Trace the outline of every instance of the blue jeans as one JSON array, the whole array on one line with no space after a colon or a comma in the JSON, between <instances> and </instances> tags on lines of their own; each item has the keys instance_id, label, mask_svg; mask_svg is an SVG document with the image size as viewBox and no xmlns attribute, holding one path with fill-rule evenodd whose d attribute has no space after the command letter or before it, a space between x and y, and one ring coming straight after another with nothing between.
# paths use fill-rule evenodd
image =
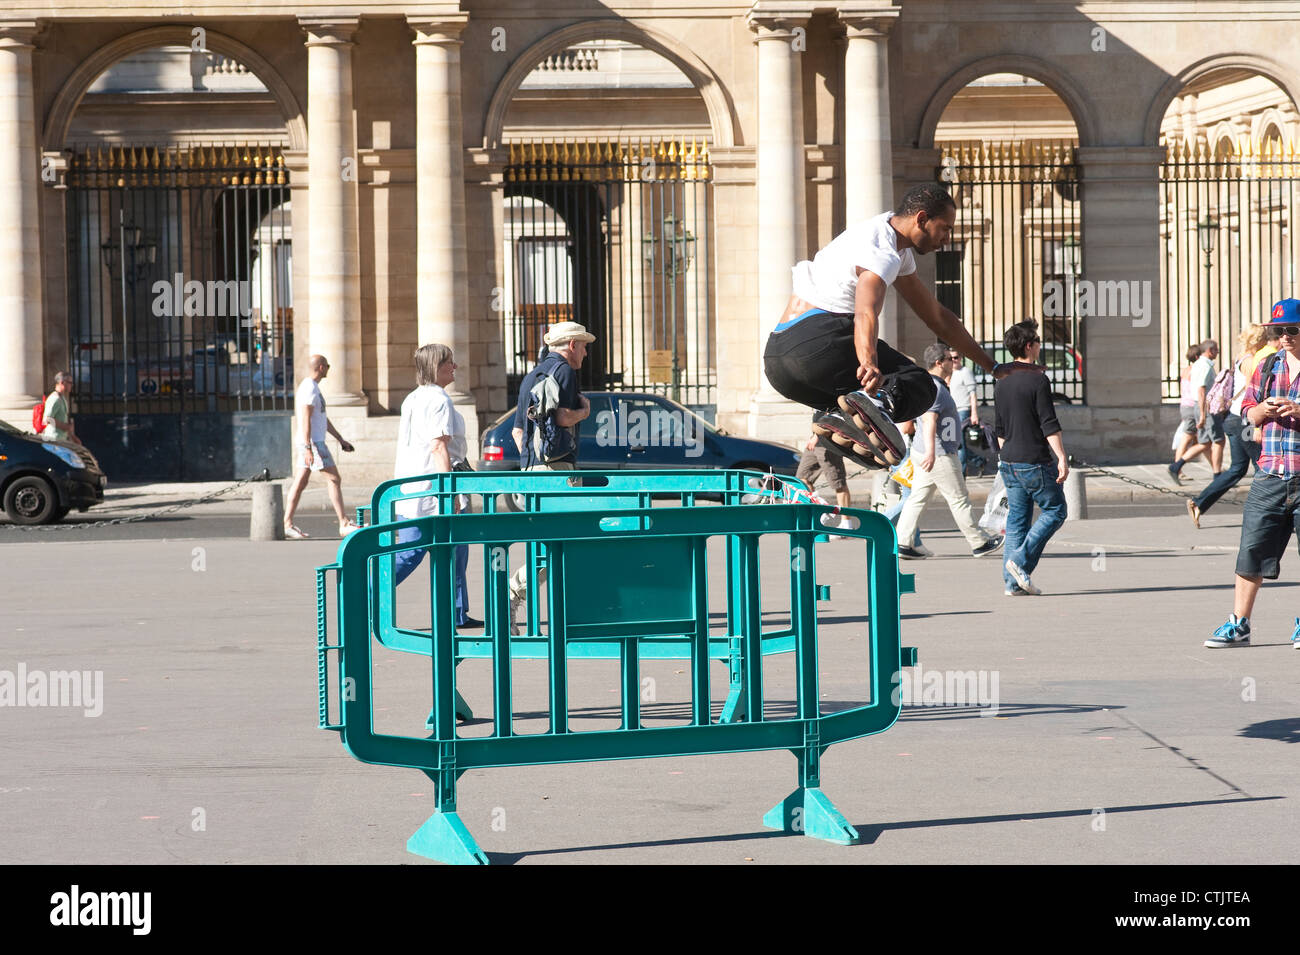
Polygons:
<instances>
[{"instance_id":1,"label":"blue jeans","mask_svg":"<svg viewBox=\"0 0 1300 955\"><path fill-rule=\"evenodd\" d=\"M469 549L467 545L458 545L455 551L455 625L464 626L468 616L468 598L466 576ZM400 585L422 562L427 551L422 548L399 552L394 556L395 572L395 585ZM396 544L418 540L421 532L414 528L407 528L397 532Z\"/></svg>"},{"instance_id":2,"label":"blue jeans","mask_svg":"<svg viewBox=\"0 0 1300 955\"><path fill-rule=\"evenodd\" d=\"M1203 514L1228 491L1244 478L1251 464L1255 463L1258 471L1258 459L1262 449L1258 442L1246 442L1242 440L1243 421L1240 416L1230 414L1225 418L1223 426L1231 452L1231 466L1218 474L1195 501L1196 506Z\"/></svg>"},{"instance_id":3,"label":"blue jeans","mask_svg":"<svg viewBox=\"0 0 1300 955\"><path fill-rule=\"evenodd\" d=\"M1005 568L1005 560L1013 561L1028 575L1032 575L1050 538L1065 522L1067 510L1062 486L1056 483L1058 469L1055 462L1047 464L1022 464L1003 461L999 467L1008 497L1008 511L1004 549L1003 580L1009 588L1017 585ZM1030 523L1035 502L1042 512L1031 528Z\"/></svg>"}]
</instances>

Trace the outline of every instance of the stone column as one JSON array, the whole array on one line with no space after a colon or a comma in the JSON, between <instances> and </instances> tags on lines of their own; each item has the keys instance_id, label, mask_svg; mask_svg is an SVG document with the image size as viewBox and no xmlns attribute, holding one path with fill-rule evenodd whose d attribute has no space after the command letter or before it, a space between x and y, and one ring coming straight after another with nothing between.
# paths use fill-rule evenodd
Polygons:
<instances>
[{"instance_id":1,"label":"stone column","mask_svg":"<svg viewBox=\"0 0 1300 955\"><path fill-rule=\"evenodd\" d=\"M1161 425L1161 338L1163 323L1160 295L1161 244L1159 232L1160 166L1163 156L1159 147L1083 147L1078 150L1082 195L1083 278L1097 288L1108 282L1124 283L1130 293L1125 313L1085 316L1080 323L1085 378L1085 397L1091 416L1089 426L1092 448L1076 440L1079 451L1094 451L1104 460L1145 451L1168 438ZM1133 290L1142 297L1139 311Z\"/></svg>"},{"instance_id":2,"label":"stone column","mask_svg":"<svg viewBox=\"0 0 1300 955\"><path fill-rule=\"evenodd\" d=\"M839 15L847 36L844 70L844 167L845 223L847 227L891 209L894 203L888 50L888 33L899 13L896 9L885 14L859 15L842 8ZM897 297L891 290L880 318L880 337L892 343L898 340Z\"/></svg>"},{"instance_id":3,"label":"stone column","mask_svg":"<svg viewBox=\"0 0 1300 955\"><path fill-rule=\"evenodd\" d=\"M791 295L791 268L806 256L806 203L801 54L796 48L796 39L803 39L794 29L806 26L808 16L792 13L768 14L751 12L747 18L757 46L757 305L759 388L751 403L750 432L756 433L760 424L765 435L783 434L795 428L791 421L776 422L773 416L806 418L805 410L779 396L762 373L762 355L768 336L777 323ZM806 419L801 430L807 432Z\"/></svg>"},{"instance_id":4,"label":"stone column","mask_svg":"<svg viewBox=\"0 0 1300 955\"><path fill-rule=\"evenodd\" d=\"M468 418L472 415L472 364L470 359L465 212L464 139L461 105L461 36L469 17L465 14L433 19L407 18L415 32L416 86L417 308L418 343L439 342L450 346L462 369L448 391L454 403L471 407L457 409Z\"/></svg>"},{"instance_id":5,"label":"stone column","mask_svg":"<svg viewBox=\"0 0 1300 955\"><path fill-rule=\"evenodd\" d=\"M357 179L359 172L353 109L352 48L359 17L299 20L308 37L308 213L310 225L308 304L308 353L325 354L332 367L321 387L330 405L364 405L367 400L362 389L360 270ZM306 367L297 370L298 378L306 375Z\"/></svg>"},{"instance_id":6,"label":"stone column","mask_svg":"<svg viewBox=\"0 0 1300 955\"><path fill-rule=\"evenodd\" d=\"M36 21L19 21L0 24L0 208L6 210L0 234L0 417L29 429L31 408L44 392L42 283L40 255L41 243L39 205L40 173L37 160L39 146L35 118L32 53L39 25Z\"/></svg>"}]
</instances>

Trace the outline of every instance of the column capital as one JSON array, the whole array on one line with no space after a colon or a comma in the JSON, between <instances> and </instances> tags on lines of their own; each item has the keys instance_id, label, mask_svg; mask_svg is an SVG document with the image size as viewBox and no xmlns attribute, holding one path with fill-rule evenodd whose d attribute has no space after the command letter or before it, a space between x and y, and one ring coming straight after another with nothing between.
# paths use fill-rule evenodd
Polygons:
<instances>
[{"instance_id":1,"label":"column capital","mask_svg":"<svg viewBox=\"0 0 1300 955\"><path fill-rule=\"evenodd\" d=\"M18 49L25 48L29 50L34 50L37 42L48 26L47 22L42 19L5 19L0 21L0 49Z\"/></svg>"},{"instance_id":2,"label":"column capital","mask_svg":"<svg viewBox=\"0 0 1300 955\"><path fill-rule=\"evenodd\" d=\"M837 13L840 27L848 39L879 39L887 37L900 15L901 9L886 3L882 5L851 6L838 8Z\"/></svg>"},{"instance_id":3,"label":"column capital","mask_svg":"<svg viewBox=\"0 0 1300 955\"><path fill-rule=\"evenodd\" d=\"M308 36L306 43L307 47L318 46L352 46L360 23L360 17L298 17L299 26Z\"/></svg>"},{"instance_id":4,"label":"column capital","mask_svg":"<svg viewBox=\"0 0 1300 955\"><path fill-rule=\"evenodd\" d=\"M462 42L461 35L468 25L469 17L468 13L432 16L406 16L406 23L415 33L414 45L418 46L427 44L460 46Z\"/></svg>"},{"instance_id":5,"label":"column capital","mask_svg":"<svg viewBox=\"0 0 1300 955\"><path fill-rule=\"evenodd\" d=\"M810 11L794 5L786 5L766 7L759 3L755 3L746 16L746 23L749 29L756 34L755 42L770 40L789 41L795 37L794 29L805 27L810 17Z\"/></svg>"}]
</instances>

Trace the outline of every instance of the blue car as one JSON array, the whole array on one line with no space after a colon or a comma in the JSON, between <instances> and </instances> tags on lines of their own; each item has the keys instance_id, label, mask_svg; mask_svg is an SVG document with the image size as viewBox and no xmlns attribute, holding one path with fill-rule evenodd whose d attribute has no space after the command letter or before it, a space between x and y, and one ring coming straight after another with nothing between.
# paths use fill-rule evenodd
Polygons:
<instances>
[{"instance_id":1,"label":"blue car","mask_svg":"<svg viewBox=\"0 0 1300 955\"><path fill-rule=\"evenodd\" d=\"M0 502L10 521L23 526L58 522L73 508L83 511L103 501L106 478L94 456L82 446L68 442L48 440L19 430L0 420Z\"/></svg>"},{"instance_id":2,"label":"blue car","mask_svg":"<svg viewBox=\"0 0 1300 955\"><path fill-rule=\"evenodd\" d=\"M591 414L578 428L578 466L585 470L706 468L711 469L748 469L795 475L802 453L777 442L732 436L708 423L682 405L666 397L648 393L584 392L591 405ZM489 426L482 434L479 471L519 470L519 456L511 433L516 409L512 409Z\"/></svg>"}]
</instances>

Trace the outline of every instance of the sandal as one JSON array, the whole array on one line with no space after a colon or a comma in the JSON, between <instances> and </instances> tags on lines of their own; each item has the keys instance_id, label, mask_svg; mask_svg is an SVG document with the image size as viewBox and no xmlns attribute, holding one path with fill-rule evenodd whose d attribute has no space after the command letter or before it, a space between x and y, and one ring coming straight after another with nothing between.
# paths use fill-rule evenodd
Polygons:
<instances>
[{"instance_id":1,"label":"sandal","mask_svg":"<svg viewBox=\"0 0 1300 955\"><path fill-rule=\"evenodd\" d=\"M284 525L284 535L286 539L299 540L309 539L309 535L295 525Z\"/></svg>"},{"instance_id":2,"label":"sandal","mask_svg":"<svg viewBox=\"0 0 1300 955\"><path fill-rule=\"evenodd\" d=\"M361 526L350 520L347 520L339 525L339 532L341 537L345 537L354 531L359 530Z\"/></svg>"}]
</instances>

